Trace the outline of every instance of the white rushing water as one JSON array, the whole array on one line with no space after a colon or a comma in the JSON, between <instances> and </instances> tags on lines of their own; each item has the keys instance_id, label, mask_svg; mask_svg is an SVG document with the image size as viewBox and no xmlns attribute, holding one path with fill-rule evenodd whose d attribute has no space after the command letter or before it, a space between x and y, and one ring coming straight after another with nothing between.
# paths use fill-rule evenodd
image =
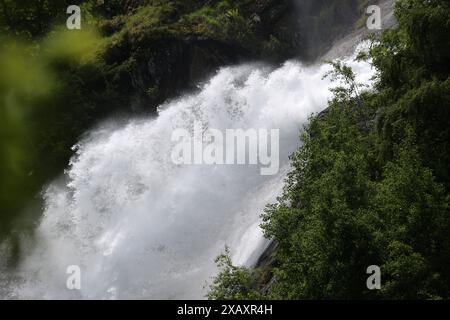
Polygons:
<instances>
[{"instance_id":1,"label":"white rushing water","mask_svg":"<svg viewBox=\"0 0 450 320\"><path fill-rule=\"evenodd\" d=\"M255 65L246 65L222 69L195 94L161 105L157 118L137 119L119 127L112 125L104 125L92 132L79 144L64 179L51 184L45 192L46 210L33 239L24 239L25 253L8 290L8 298L79 299L182 299L203 298L205 294L204 286L217 271L213 259L224 250L225 245L230 246L234 262L241 265L253 265L266 244L259 227L261 213L266 204L274 202L282 190L284 177L289 169L288 156L299 147L299 132L311 114L324 109L330 96L328 80L321 80L329 66L304 67L300 62L291 61L274 70ZM274 176L261 176L258 166L228 165L174 165L171 159L172 148L171 135L176 128L190 128L199 121L209 128L222 130L235 128L246 129L255 128L280 129L280 173ZM81 267L81 291L66 289L67 268L70 264ZM368 64L349 61L362 82L367 82L373 73Z\"/></svg>"}]
</instances>

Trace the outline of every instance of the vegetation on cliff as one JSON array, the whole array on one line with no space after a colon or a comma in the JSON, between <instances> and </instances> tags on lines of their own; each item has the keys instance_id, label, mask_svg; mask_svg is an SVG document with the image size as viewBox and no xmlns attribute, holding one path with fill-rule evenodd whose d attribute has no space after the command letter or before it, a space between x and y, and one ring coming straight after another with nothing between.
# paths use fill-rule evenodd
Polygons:
<instances>
[{"instance_id":1,"label":"vegetation on cliff","mask_svg":"<svg viewBox=\"0 0 450 320\"><path fill-rule=\"evenodd\" d=\"M261 270L234 267L231 262L220 265L222 271L212 284L209 298L216 299L255 298L255 290L260 298L291 299L448 299L450 295L450 178L449 174L450 108L450 7L448 1L440 0L427 1L409 0L396 2L396 14L399 24L398 29L385 32L369 53L378 72L375 89L370 92L359 93L352 71L340 63L334 63L335 71L331 75L345 81L349 85L337 89L326 113L313 117L301 135L302 146L291 158L293 169L287 179L284 193L277 203L268 206L263 215L264 222L262 226L267 236L278 242L274 264L269 272L272 276L268 290L262 290ZM366 268L375 264L381 268L382 282L381 290L368 290Z\"/></svg>"}]
</instances>

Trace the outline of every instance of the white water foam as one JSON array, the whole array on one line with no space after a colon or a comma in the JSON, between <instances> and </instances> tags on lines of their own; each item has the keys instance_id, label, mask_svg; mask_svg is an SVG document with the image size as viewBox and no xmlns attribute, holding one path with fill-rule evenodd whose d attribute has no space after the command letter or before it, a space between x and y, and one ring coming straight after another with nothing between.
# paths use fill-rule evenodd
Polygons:
<instances>
[{"instance_id":1,"label":"white water foam","mask_svg":"<svg viewBox=\"0 0 450 320\"><path fill-rule=\"evenodd\" d=\"M33 239L25 241L27 249L19 268L11 277L18 278L10 288L8 298L55 299L192 299L203 298L205 293L204 285L218 272L213 259L229 245L235 262L241 265L252 265L267 244L259 227L261 213L266 204L274 202L282 190L284 177L289 169L288 156L299 147L299 132L311 114L319 112L325 108L330 97L330 83L321 77L329 70L328 66L305 67L300 62L290 61L275 70L253 65L246 65L221 69L197 94L183 97L160 107L158 117L150 119L137 119L121 127L104 126L94 131L78 144L64 181L54 182L45 192L46 210ZM275 176L261 176L258 167L230 165L212 166L203 165L181 166L174 165L171 160L171 133L176 128L191 128L198 120L213 129L280 129L280 173ZM66 287L68 265L81 266L81 290L70 291ZM367 82L373 73L369 64L349 61L360 81Z\"/></svg>"}]
</instances>

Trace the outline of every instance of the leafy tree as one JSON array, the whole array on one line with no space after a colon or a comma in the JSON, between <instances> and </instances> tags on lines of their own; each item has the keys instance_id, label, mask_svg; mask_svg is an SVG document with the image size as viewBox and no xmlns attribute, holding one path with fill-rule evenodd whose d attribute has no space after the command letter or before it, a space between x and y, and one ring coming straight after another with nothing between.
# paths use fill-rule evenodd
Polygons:
<instances>
[{"instance_id":1,"label":"leafy tree","mask_svg":"<svg viewBox=\"0 0 450 320\"><path fill-rule=\"evenodd\" d=\"M257 278L255 271L242 267L237 267L233 265L230 256L229 248L226 248L225 253L216 258L216 262L220 270L220 273L218 277L214 279L213 283L210 285L207 297L213 300L254 300L260 298L261 295L254 289L254 285Z\"/></svg>"},{"instance_id":2,"label":"leafy tree","mask_svg":"<svg viewBox=\"0 0 450 320\"><path fill-rule=\"evenodd\" d=\"M449 297L449 278L448 271L450 260L450 235L448 231L450 227L450 197L442 184L437 183L431 170L423 166L413 137L409 136L401 145L396 146L394 160L386 164L382 180L376 184L377 193L371 200L370 208L378 218L377 229L383 231L382 237L375 238L383 263L382 268L384 276L384 285L380 295L389 298L424 299Z\"/></svg>"}]
</instances>

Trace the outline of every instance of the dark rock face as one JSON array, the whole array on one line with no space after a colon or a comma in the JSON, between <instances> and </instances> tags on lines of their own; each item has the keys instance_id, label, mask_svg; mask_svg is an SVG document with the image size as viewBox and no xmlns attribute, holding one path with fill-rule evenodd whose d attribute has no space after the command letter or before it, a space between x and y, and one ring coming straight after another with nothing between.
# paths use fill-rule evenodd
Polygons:
<instances>
[{"instance_id":1,"label":"dark rock face","mask_svg":"<svg viewBox=\"0 0 450 320\"><path fill-rule=\"evenodd\" d=\"M297 55L301 44L300 27L298 16L297 3L301 0L270 0L268 1L256 1L250 5L247 9L246 15L252 19L255 25L254 32L258 38L270 42L271 39L276 38L278 41L275 48L264 53L258 52L253 52L254 56L257 58L280 62L293 57Z\"/></svg>"},{"instance_id":2,"label":"dark rock face","mask_svg":"<svg viewBox=\"0 0 450 320\"><path fill-rule=\"evenodd\" d=\"M155 41L141 53L139 59L130 74L131 81L131 85L134 90L132 108L139 110L143 110L150 106L152 106L162 103L166 99L180 94L185 91L195 89L195 85L206 78L210 73L222 66L230 64L237 63L243 56L241 50L225 43L212 40L186 39L182 40L172 39Z\"/></svg>"},{"instance_id":3,"label":"dark rock face","mask_svg":"<svg viewBox=\"0 0 450 320\"><path fill-rule=\"evenodd\" d=\"M124 111L145 112L154 111L157 105L184 92L193 90L198 83L207 78L220 67L255 59L277 63L296 57L308 61L312 61L331 47L334 41L353 27L358 16L358 0L256 0L243 6L240 11L251 31L251 42L240 42L232 37L228 39L216 39L200 35L152 35L150 30L149 35L138 38L127 37L116 46L112 45L105 54L105 61L121 95L129 98L128 106L124 106Z\"/></svg>"},{"instance_id":4,"label":"dark rock face","mask_svg":"<svg viewBox=\"0 0 450 320\"><path fill-rule=\"evenodd\" d=\"M215 39L207 36L195 34L191 35L153 35L151 30L141 38L137 38L126 35L120 43L111 45L104 54L104 59L115 84L122 97L129 97L129 105L123 107L122 111L145 112L154 111L156 106L169 99L188 91L195 90L198 83L206 79L219 68L228 65L234 64L253 59L263 59L277 62L294 56L297 46L295 40L291 39L292 23L296 23L294 6L294 2L290 0L257 0L244 6L241 12L252 31L254 43L243 43L232 38L228 39ZM261 47L263 43L269 43L274 35L282 41L273 43L272 51L268 50L262 52ZM121 25L110 24L104 28L106 33L112 33L120 29ZM215 1L204 1L205 5ZM130 2L131 9L134 3Z\"/></svg>"},{"instance_id":5,"label":"dark rock face","mask_svg":"<svg viewBox=\"0 0 450 320\"><path fill-rule=\"evenodd\" d=\"M299 0L295 2L299 23L299 28L301 31L301 45L299 49L299 53L302 58L311 61L322 55L338 40L347 34L352 31L358 18L362 15L359 5L360 0L343 0L339 1L321 0Z\"/></svg>"}]
</instances>

